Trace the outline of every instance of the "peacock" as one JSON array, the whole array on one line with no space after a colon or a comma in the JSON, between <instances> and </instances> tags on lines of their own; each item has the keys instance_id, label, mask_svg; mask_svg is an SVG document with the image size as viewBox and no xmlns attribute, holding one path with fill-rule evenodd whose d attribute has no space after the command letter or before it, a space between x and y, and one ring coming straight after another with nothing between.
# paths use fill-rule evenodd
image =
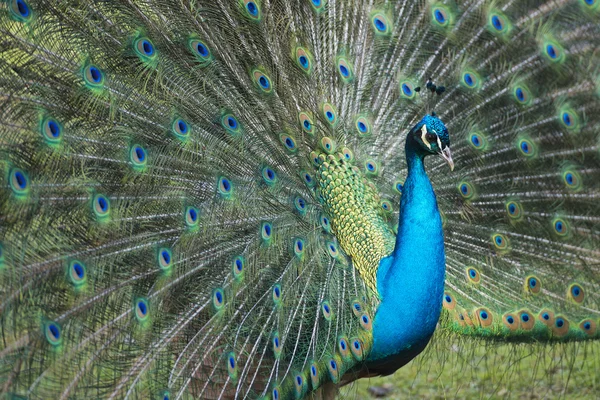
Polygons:
<instances>
[{"instance_id":1,"label":"peacock","mask_svg":"<svg viewBox=\"0 0 600 400\"><path fill-rule=\"evenodd\" d=\"M4 0L0 4L0 390L7 398L32 399L333 398L340 387L361 378L391 374L424 351L433 336L475 343L520 343L538 351L600 339L600 7L597 0Z\"/></svg>"}]
</instances>

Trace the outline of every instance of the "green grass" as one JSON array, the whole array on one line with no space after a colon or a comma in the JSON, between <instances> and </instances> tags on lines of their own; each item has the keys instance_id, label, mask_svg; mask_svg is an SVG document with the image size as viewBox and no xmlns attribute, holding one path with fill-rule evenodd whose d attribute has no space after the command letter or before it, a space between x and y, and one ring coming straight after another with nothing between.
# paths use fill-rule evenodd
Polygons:
<instances>
[{"instance_id":1,"label":"green grass","mask_svg":"<svg viewBox=\"0 0 600 400\"><path fill-rule=\"evenodd\" d=\"M557 398L572 399L600 399L600 342L544 345L536 344L506 344L498 345L466 340L462 343L450 344L454 339L442 339L437 340L420 356L391 376L365 379L341 389L340 398L350 398L365 399L374 398L367 389L372 386L389 388L390 392L385 399L412 399L416 398L439 399L553 399Z\"/></svg>"}]
</instances>

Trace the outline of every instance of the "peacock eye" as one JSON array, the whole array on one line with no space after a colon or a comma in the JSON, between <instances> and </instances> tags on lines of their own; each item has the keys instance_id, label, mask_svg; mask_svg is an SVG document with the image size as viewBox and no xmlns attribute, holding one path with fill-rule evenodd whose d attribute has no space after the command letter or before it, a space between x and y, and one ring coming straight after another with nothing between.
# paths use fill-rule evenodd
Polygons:
<instances>
[{"instance_id":1,"label":"peacock eye","mask_svg":"<svg viewBox=\"0 0 600 400\"><path fill-rule=\"evenodd\" d=\"M431 143L435 143L436 141L436 135L431 133L429 133L426 135L426 139Z\"/></svg>"}]
</instances>

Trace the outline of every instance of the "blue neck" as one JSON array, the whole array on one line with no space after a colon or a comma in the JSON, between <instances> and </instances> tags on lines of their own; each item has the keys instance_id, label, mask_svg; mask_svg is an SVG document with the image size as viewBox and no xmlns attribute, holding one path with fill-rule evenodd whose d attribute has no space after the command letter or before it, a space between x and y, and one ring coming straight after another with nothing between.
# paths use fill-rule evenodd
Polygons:
<instances>
[{"instance_id":1,"label":"blue neck","mask_svg":"<svg viewBox=\"0 0 600 400\"><path fill-rule=\"evenodd\" d=\"M404 184L401 198L399 224L394 253L381 261L377 274L377 285L381 301L373 322L374 346L368 360L381 360L387 358L409 358L395 368L398 368L415 356L425 347L434 331L440 315L444 286L445 264L444 240L441 220L434 191L424 168L424 156L417 153L414 149L415 143L409 138L406 144L406 156L408 167L408 175Z\"/></svg>"}]
</instances>

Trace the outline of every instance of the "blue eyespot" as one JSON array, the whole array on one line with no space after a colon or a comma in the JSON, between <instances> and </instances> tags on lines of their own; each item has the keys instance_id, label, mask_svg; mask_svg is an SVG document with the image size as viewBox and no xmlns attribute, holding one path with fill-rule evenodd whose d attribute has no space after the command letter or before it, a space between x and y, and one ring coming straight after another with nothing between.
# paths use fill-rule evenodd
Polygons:
<instances>
[{"instance_id":1,"label":"blue eyespot","mask_svg":"<svg viewBox=\"0 0 600 400\"><path fill-rule=\"evenodd\" d=\"M575 285L572 288L572 295L575 297L579 296L581 293L581 288Z\"/></svg>"},{"instance_id":2,"label":"blue eyespot","mask_svg":"<svg viewBox=\"0 0 600 400\"><path fill-rule=\"evenodd\" d=\"M413 91L411 87L405 83L403 83L401 87L404 94L409 97L413 95Z\"/></svg>"},{"instance_id":3,"label":"blue eyespot","mask_svg":"<svg viewBox=\"0 0 600 400\"><path fill-rule=\"evenodd\" d=\"M89 69L89 73L91 78L94 83L98 83L100 82L102 77L101 73L97 67L91 66Z\"/></svg>"},{"instance_id":4,"label":"blue eyespot","mask_svg":"<svg viewBox=\"0 0 600 400\"><path fill-rule=\"evenodd\" d=\"M13 6L13 9L15 9L19 16L23 19L28 19L31 13L29 7L25 1L21 0L16 0Z\"/></svg>"},{"instance_id":5,"label":"blue eyespot","mask_svg":"<svg viewBox=\"0 0 600 400\"><path fill-rule=\"evenodd\" d=\"M477 272L473 269L469 269L469 274L471 278L475 278L477 276Z\"/></svg>"},{"instance_id":6,"label":"blue eyespot","mask_svg":"<svg viewBox=\"0 0 600 400\"><path fill-rule=\"evenodd\" d=\"M565 125L570 126L572 125L572 121L570 116L569 113L566 112L562 114L562 118Z\"/></svg>"},{"instance_id":7,"label":"blue eyespot","mask_svg":"<svg viewBox=\"0 0 600 400\"><path fill-rule=\"evenodd\" d=\"M444 14L441 10L437 9L439 10L435 10L434 15L436 19L440 24L444 24L446 22L446 18Z\"/></svg>"},{"instance_id":8,"label":"blue eyespot","mask_svg":"<svg viewBox=\"0 0 600 400\"><path fill-rule=\"evenodd\" d=\"M526 141L522 141L521 144L521 149L525 154L529 154L530 150L529 145Z\"/></svg>"},{"instance_id":9,"label":"blue eyespot","mask_svg":"<svg viewBox=\"0 0 600 400\"><path fill-rule=\"evenodd\" d=\"M460 188L462 193L465 195L468 194L468 186L466 184L462 184Z\"/></svg>"},{"instance_id":10,"label":"blue eyespot","mask_svg":"<svg viewBox=\"0 0 600 400\"><path fill-rule=\"evenodd\" d=\"M319 7L321 4L322 3L321 0L312 0L312 4L316 7Z\"/></svg>"},{"instance_id":11,"label":"blue eyespot","mask_svg":"<svg viewBox=\"0 0 600 400\"><path fill-rule=\"evenodd\" d=\"M471 87L474 85L474 81L472 75L469 73L465 73L463 77L464 81L467 85Z\"/></svg>"},{"instance_id":12,"label":"blue eyespot","mask_svg":"<svg viewBox=\"0 0 600 400\"><path fill-rule=\"evenodd\" d=\"M502 246L503 240L501 236L500 236L496 236L495 239L496 244L500 246L501 244Z\"/></svg>"},{"instance_id":13,"label":"blue eyespot","mask_svg":"<svg viewBox=\"0 0 600 400\"><path fill-rule=\"evenodd\" d=\"M313 364L311 367L311 375L314 377L316 377L317 374L317 370L315 366Z\"/></svg>"},{"instance_id":14,"label":"blue eyespot","mask_svg":"<svg viewBox=\"0 0 600 400\"><path fill-rule=\"evenodd\" d=\"M335 360L330 360L330 365L333 370L336 370L337 368L337 362L336 364Z\"/></svg>"},{"instance_id":15,"label":"blue eyespot","mask_svg":"<svg viewBox=\"0 0 600 400\"><path fill-rule=\"evenodd\" d=\"M375 168L373 164L369 163L367 163L367 168L369 171L373 171Z\"/></svg>"},{"instance_id":16,"label":"blue eyespot","mask_svg":"<svg viewBox=\"0 0 600 400\"><path fill-rule=\"evenodd\" d=\"M265 234L268 238L271 234L271 226L269 224L265 224L263 228L264 235Z\"/></svg>"},{"instance_id":17,"label":"blue eyespot","mask_svg":"<svg viewBox=\"0 0 600 400\"><path fill-rule=\"evenodd\" d=\"M327 111L326 113L326 117L331 123L334 119L334 115L331 111Z\"/></svg>"},{"instance_id":18,"label":"blue eyespot","mask_svg":"<svg viewBox=\"0 0 600 400\"><path fill-rule=\"evenodd\" d=\"M448 295L445 296L445 300L447 303L451 303L452 301L452 297Z\"/></svg>"},{"instance_id":19,"label":"blue eyespot","mask_svg":"<svg viewBox=\"0 0 600 400\"><path fill-rule=\"evenodd\" d=\"M506 319L508 323L512 325L514 322L514 318L512 316L508 316Z\"/></svg>"},{"instance_id":20,"label":"blue eyespot","mask_svg":"<svg viewBox=\"0 0 600 400\"><path fill-rule=\"evenodd\" d=\"M567 183L567 184L572 185L574 180L573 175L572 173L568 173L565 175L565 179Z\"/></svg>"},{"instance_id":21,"label":"blue eyespot","mask_svg":"<svg viewBox=\"0 0 600 400\"><path fill-rule=\"evenodd\" d=\"M356 340L356 341L353 342L354 348L357 350L359 350L361 346L360 347L360 342Z\"/></svg>"},{"instance_id":22,"label":"blue eyespot","mask_svg":"<svg viewBox=\"0 0 600 400\"><path fill-rule=\"evenodd\" d=\"M365 132L367 131L367 127L364 122L360 121L359 121L357 125L360 131L364 133Z\"/></svg>"},{"instance_id":23,"label":"blue eyespot","mask_svg":"<svg viewBox=\"0 0 600 400\"><path fill-rule=\"evenodd\" d=\"M237 128L238 124L237 120L234 117L230 116L227 119L227 123L230 128L235 129Z\"/></svg>"},{"instance_id":24,"label":"blue eyespot","mask_svg":"<svg viewBox=\"0 0 600 400\"><path fill-rule=\"evenodd\" d=\"M267 80L265 76L261 76L259 79L259 83L262 88L266 90L267 89L269 89L270 85L269 81Z\"/></svg>"},{"instance_id":25,"label":"blue eyespot","mask_svg":"<svg viewBox=\"0 0 600 400\"><path fill-rule=\"evenodd\" d=\"M362 318L361 317L363 323L368 324L369 322L369 318L365 315L363 315Z\"/></svg>"},{"instance_id":26,"label":"blue eyespot","mask_svg":"<svg viewBox=\"0 0 600 400\"><path fill-rule=\"evenodd\" d=\"M486 311L481 311L479 315L481 319L486 320L487 320L489 316Z\"/></svg>"},{"instance_id":27,"label":"blue eyespot","mask_svg":"<svg viewBox=\"0 0 600 400\"><path fill-rule=\"evenodd\" d=\"M152 44L147 40L143 40L142 42L142 46L145 55L150 56L154 53L154 48Z\"/></svg>"},{"instance_id":28,"label":"blue eyespot","mask_svg":"<svg viewBox=\"0 0 600 400\"><path fill-rule=\"evenodd\" d=\"M21 194L27 191L29 183L27 177L23 171L19 169L13 169L10 174L10 178L11 186L13 190L16 194Z\"/></svg>"},{"instance_id":29,"label":"blue eyespot","mask_svg":"<svg viewBox=\"0 0 600 400\"><path fill-rule=\"evenodd\" d=\"M138 146L137 145L134 149L135 154L137 158L138 161L139 159L139 162L143 162L145 160L146 156L144 149Z\"/></svg>"},{"instance_id":30,"label":"blue eyespot","mask_svg":"<svg viewBox=\"0 0 600 400\"><path fill-rule=\"evenodd\" d=\"M207 57L209 54L208 48L202 43L200 42L199 41L196 45L196 49L199 55L203 57Z\"/></svg>"},{"instance_id":31,"label":"blue eyespot","mask_svg":"<svg viewBox=\"0 0 600 400\"><path fill-rule=\"evenodd\" d=\"M591 328L591 323L589 322L585 322L583 326L585 330L590 330Z\"/></svg>"},{"instance_id":32,"label":"blue eyespot","mask_svg":"<svg viewBox=\"0 0 600 400\"><path fill-rule=\"evenodd\" d=\"M547 321L550 319L550 315L547 313L543 313L542 316L543 319Z\"/></svg>"},{"instance_id":33,"label":"blue eyespot","mask_svg":"<svg viewBox=\"0 0 600 400\"><path fill-rule=\"evenodd\" d=\"M524 312L521 316L521 320L524 322L528 322L530 319L529 315L525 313Z\"/></svg>"},{"instance_id":34,"label":"blue eyespot","mask_svg":"<svg viewBox=\"0 0 600 400\"><path fill-rule=\"evenodd\" d=\"M535 288L537 285L537 280L535 278L531 278L530 280L529 278L529 285L531 288Z\"/></svg>"},{"instance_id":35,"label":"blue eyespot","mask_svg":"<svg viewBox=\"0 0 600 400\"><path fill-rule=\"evenodd\" d=\"M479 137L477 135L473 135L471 139L474 146L479 147L481 142L480 141Z\"/></svg>"},{"instance_id":36,"label":"blue eyespot","mask_svg":"<svg viewBox=\"0 0 600 400\"><path fill-rule=\"evenodd\" d=\"M302 67L307 68L308 68L309 64L308 58L305 56L303 55L299 57L299 61Z\"/></svg>"},{"instance_id":37,"label":"blue eyespot","mask_svg":"<svg viewBox=\"0 0 600 400\"><path fill-rule=\"evenodd\" d=\"M303 127L304 126L306 130L310 130L311 129L311 125L309 121L307 120L306 119L303 123Z\"/></svg>"},{"instance_id":38,"label":"blue eyespot","mask_svg":"<svg viewBox=\"0 0 600 400\"><path fill-rule=\"evenodd\" d=\"M503 29L503 25L501 20L500 19L497 15L493 15L491 20L492 22L492 24L496 30L500 31Z\"/></svg>"},{"instance_id":39,"label":"blue eyespot","mask_svg":"<svg viewBox=\"0 0 600 400\"><path fill-rule=\"evenodd\" d=\"M59 325L57 323L53 322L48 322L45 327L45 335L47 340L50 344L55 346L60 344L61 342L61 329Z\"/></svg>"},{"instance_id":40,"label":"blue eyespot","mask_svg":"<svg viewBox=\"0 0 600 400\"><path fill-rule=\"evenodd\" d=\"M386 29L385 22L378 18L375 18L375 28L380 32L385 32Z\"/></svg>"},{"instance_id":41,"label":"blue eyespot","mask_svg":"<svg viewBox=\"0 0 600 400\"><path fill-rule=\"evenodd\" d=\"M238 272L242 272L243 268L243 263L241 259L240 258L236 258L235 263L236 269Z\"/></svg>"},{"instance_id":42,"label":"blue eyespot","mask_svg":"<svg viewBox=\"0 0 600 400\"><path fill-rule=\"evenodd\" d=\"M178 127L180 131L184 134L187 132L188 128L187 124L184 121L180 120L178 122Z\"/></svg>"},{"instance_id":43,"label":"blue eyespot","mask_svg":"<svg viewBox=\"0 0 600 400\"><path fill-rule=\"evenodd\" d=\"M341 65L339 66L340 72L344 77L348 77L349 75L349 71L347 67L343 65Z\"/></svg>"},{"instance_id":44,"label":"blue eyespot","mask_svg":"<svg viewBox=\"0 0 600 400\"><path fill-rule=\"evenodd\" d=\"M98 198L97 196L97 205L100 211L105 212L106 212L108 208L108 204L107 200L103 196L99 196Z\"/></svg>"},{"instance_id":45,"label":"blue eyespot","mask_svg":"<svg viewBox=\"0 0 600 400\"><path fill-rule=\"evenodd\" d=\"M256 16L258 13L258 9L255 3L253 2L248 2L246 5L246 7L248 11L252 16Z\"/></svg>"},{"instance_id":46,"label":"blue eyespot","mask_svg":"<svg viewBox=\"0 0 600 400\"><path fill-rule=\"evenodd\" d=\"M558 328L562 328L564 325L564 320L561 318L557 318L556 322L555 323Z\"/></svg>"},{"instance_id":47,"label":"blue eyespot","mask_svg":"<svg viewBox=\"0 0 600 400\"><path fill-rule=\"evenodd\" d=\"M137 304L137 311L139 315L139 316L144 317L146 316L148 311L147 306L147 304L143 301L139 300Z\"/></svg>"},{"instance_id":48,"label":"blue eyespot","mask_svg":"<svg viewBox=\"0 0 600 400\"><path fill-rule=\"evenodd\" d=\"M340 341L340 346L342 350L346 350L346 342L343 340Z\"/></svg>"},{"instance_id":49,"label":"blue eyespot","mask_svg":"<svg viewBox=\"0 0 600 400\"><path fill-rule=\"evenodd\" d=\"M517 88L515 92L518 100L521 102L523 102L525 100L525 96L523 90L521 88Z\"/></svg>"},{"instance_id":50,"label":"blue eyespot","mask_svg":"<svg viewBox=\"0 0 600 400\"><path fill-rule=\"evenodd\" d=\"M546 52L548 56L552 59L556 59L558 55L557 56L557 52L554 46L555 45L549 44L546 47Z\"/></svg>"},{"instance_id":51,"label":"blue eyespot","mask_svg":"<svg viewBox=\"0 0 600 400\"><path fill-rule=\"evenodd\" d=\"M191 221L194 222L197 220L197 212L194 208L190 208L188 211L188 216Z\"/></svg>"}]
</instances>

